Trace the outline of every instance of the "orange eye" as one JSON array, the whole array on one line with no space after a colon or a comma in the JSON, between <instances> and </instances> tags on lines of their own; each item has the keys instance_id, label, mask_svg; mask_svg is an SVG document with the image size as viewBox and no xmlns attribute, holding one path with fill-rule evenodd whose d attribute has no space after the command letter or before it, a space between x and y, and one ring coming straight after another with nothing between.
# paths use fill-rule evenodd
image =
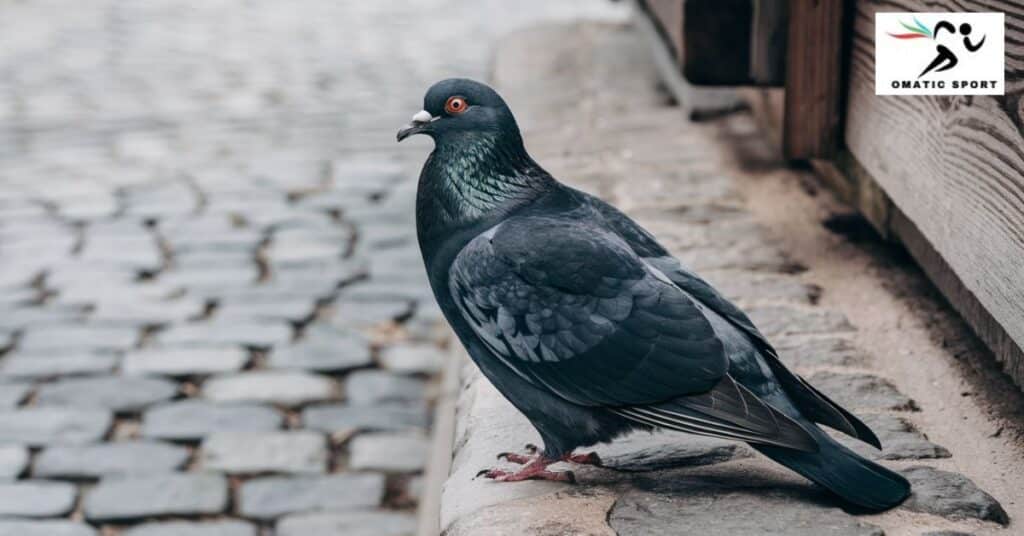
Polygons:
<instances>
[{"instance_id":1,"label":"orange eye","mask_svg":"<svg viewBox=\"0 0 1024 536\"><path fill-rule=\"evenodd\" d=\"M463 113L468 108L468 104L464 98L460 96L453 96L448 98L445 104L445 111L449 114L455 115Z\"/></svg>"}]
</instances>

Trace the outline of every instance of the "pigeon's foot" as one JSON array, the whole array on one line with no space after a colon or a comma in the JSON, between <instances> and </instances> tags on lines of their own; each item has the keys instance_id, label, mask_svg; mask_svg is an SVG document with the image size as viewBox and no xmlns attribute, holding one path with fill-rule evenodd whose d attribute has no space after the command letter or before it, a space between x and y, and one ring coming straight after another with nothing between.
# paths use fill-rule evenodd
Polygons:
<instances>
[{"instance_id":1,"label":"pigeon's foot","mask_svg":"<svg viewBox=\"0 0 1024 536\"><path fill-rule=\"evenodd\" d=\"M576 482L574 474L570 471L547 471L548 466L559 461L545 458L541 456L536 456L519 470L515 472L509 472L498 469L487 469L480 471L477 475L497 481L510 482L529 480L547 480L572 483Z\"/></svg>"},{"instance_id":2,"label":"pigeon's foot","mask_svg":"<svg viewBox=\"0 0 1024 536\"><path fill-rule=\"evenodd\" d=\"M538 452L539 448L532 444L528 444L524 446L525 454L506 452L498 454L497 459L504 459L512 463L524 465L540 458ZM576 454L570 453L562 456L561 461L586 465L602 466L602 460L596 452L588 452L590 453Z\"/></svg>"}]
</instances>

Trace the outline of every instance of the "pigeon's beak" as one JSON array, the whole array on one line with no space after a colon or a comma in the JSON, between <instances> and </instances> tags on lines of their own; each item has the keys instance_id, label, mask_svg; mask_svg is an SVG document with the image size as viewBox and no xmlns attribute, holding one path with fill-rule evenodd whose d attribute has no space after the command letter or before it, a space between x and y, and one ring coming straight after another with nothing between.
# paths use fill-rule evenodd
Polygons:
<instances>
[{"instance_id":1,"label":"pigeon's beak","mask_svg":"<svg viewBox=\"0 0 1024 536\"><path fill-rule=\"evenodd\" d=\"M414 115L410 124L398 131L397 136L397 141L399 142L412 135L424 132L430 124L432 122L437 118L433 117L430 113L425 110L421 110Z\"/></svg>"}]
</instances>

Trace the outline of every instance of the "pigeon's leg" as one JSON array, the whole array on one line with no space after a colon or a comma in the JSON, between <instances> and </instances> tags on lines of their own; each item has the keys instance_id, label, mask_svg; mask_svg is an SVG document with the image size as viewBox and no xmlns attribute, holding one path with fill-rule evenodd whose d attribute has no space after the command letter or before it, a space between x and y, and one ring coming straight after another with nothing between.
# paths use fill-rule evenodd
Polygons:
<instances>
[{"instance_id":1,"label":"pigeon's leg","mask_svg":"<svg viewBox=\"0 0 1024 536\"><path fill-rule=\"evenodd\" d=\"M511 482L527 480L548 480L575 483L575 475L570 471L551 471L547 470L548 466L559 461L538 456L515 472L509 472L497 469L486 469L479 472L477 476L481 476L498 481L507 482Z\"/></svg>"},{"instance_id":2,"label":"pigeon's leg","mask_svg":"<svg viewBox=\"0 0 1024 536\"><path fill-rule=\"evenodd\" d=\"M587 465L602 466L603 463L599 455L595 452L591 451L591 452L580 454L574 454L570 453L563 457L563 460L573 463Z\"/></svg>"}]
</instances>

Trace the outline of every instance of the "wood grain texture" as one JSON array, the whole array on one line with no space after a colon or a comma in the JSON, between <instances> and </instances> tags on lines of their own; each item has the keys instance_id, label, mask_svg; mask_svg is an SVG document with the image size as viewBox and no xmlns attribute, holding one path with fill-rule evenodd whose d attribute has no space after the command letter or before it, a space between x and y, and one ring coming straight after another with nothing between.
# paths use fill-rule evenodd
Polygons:
<instances>
[{"instance_id":1,"label":"wood grain texture","mask_svg":"<svg viewBox=\"0 0 1024 536\"><path fill-rule=\"evenodd\" d=\"M907 246L942 288L941 279L957 278L964 288L945 293L1002 361L1019 385L1024 385L1024 368L1020 350L1024 345L1024 99L1024 3L998 0L974 1L858 0L856 4L845 137L849 150L886 193L905 220L894 219L893 226L912 228L921 235L916 247ZM874 14L878 11L1001 11L1006 13L1006 96L934 96L874 96ZM949 267L947 275L930 268L924 245L934 249L934 257Z\"/></svg>"},{"instance_id":2,"label":"wood grain texture","mask_svg":"<svg viewBox=\"0 0 1024 536\"><path fill-rule=\"evenodd\" d=\"M783 140L783 155L790 159L827 158L838 148L842 91L843 26L845 0L791 0L789 7L789 24L785 84L786 89Z\"/></svg>"}]
</instances>

